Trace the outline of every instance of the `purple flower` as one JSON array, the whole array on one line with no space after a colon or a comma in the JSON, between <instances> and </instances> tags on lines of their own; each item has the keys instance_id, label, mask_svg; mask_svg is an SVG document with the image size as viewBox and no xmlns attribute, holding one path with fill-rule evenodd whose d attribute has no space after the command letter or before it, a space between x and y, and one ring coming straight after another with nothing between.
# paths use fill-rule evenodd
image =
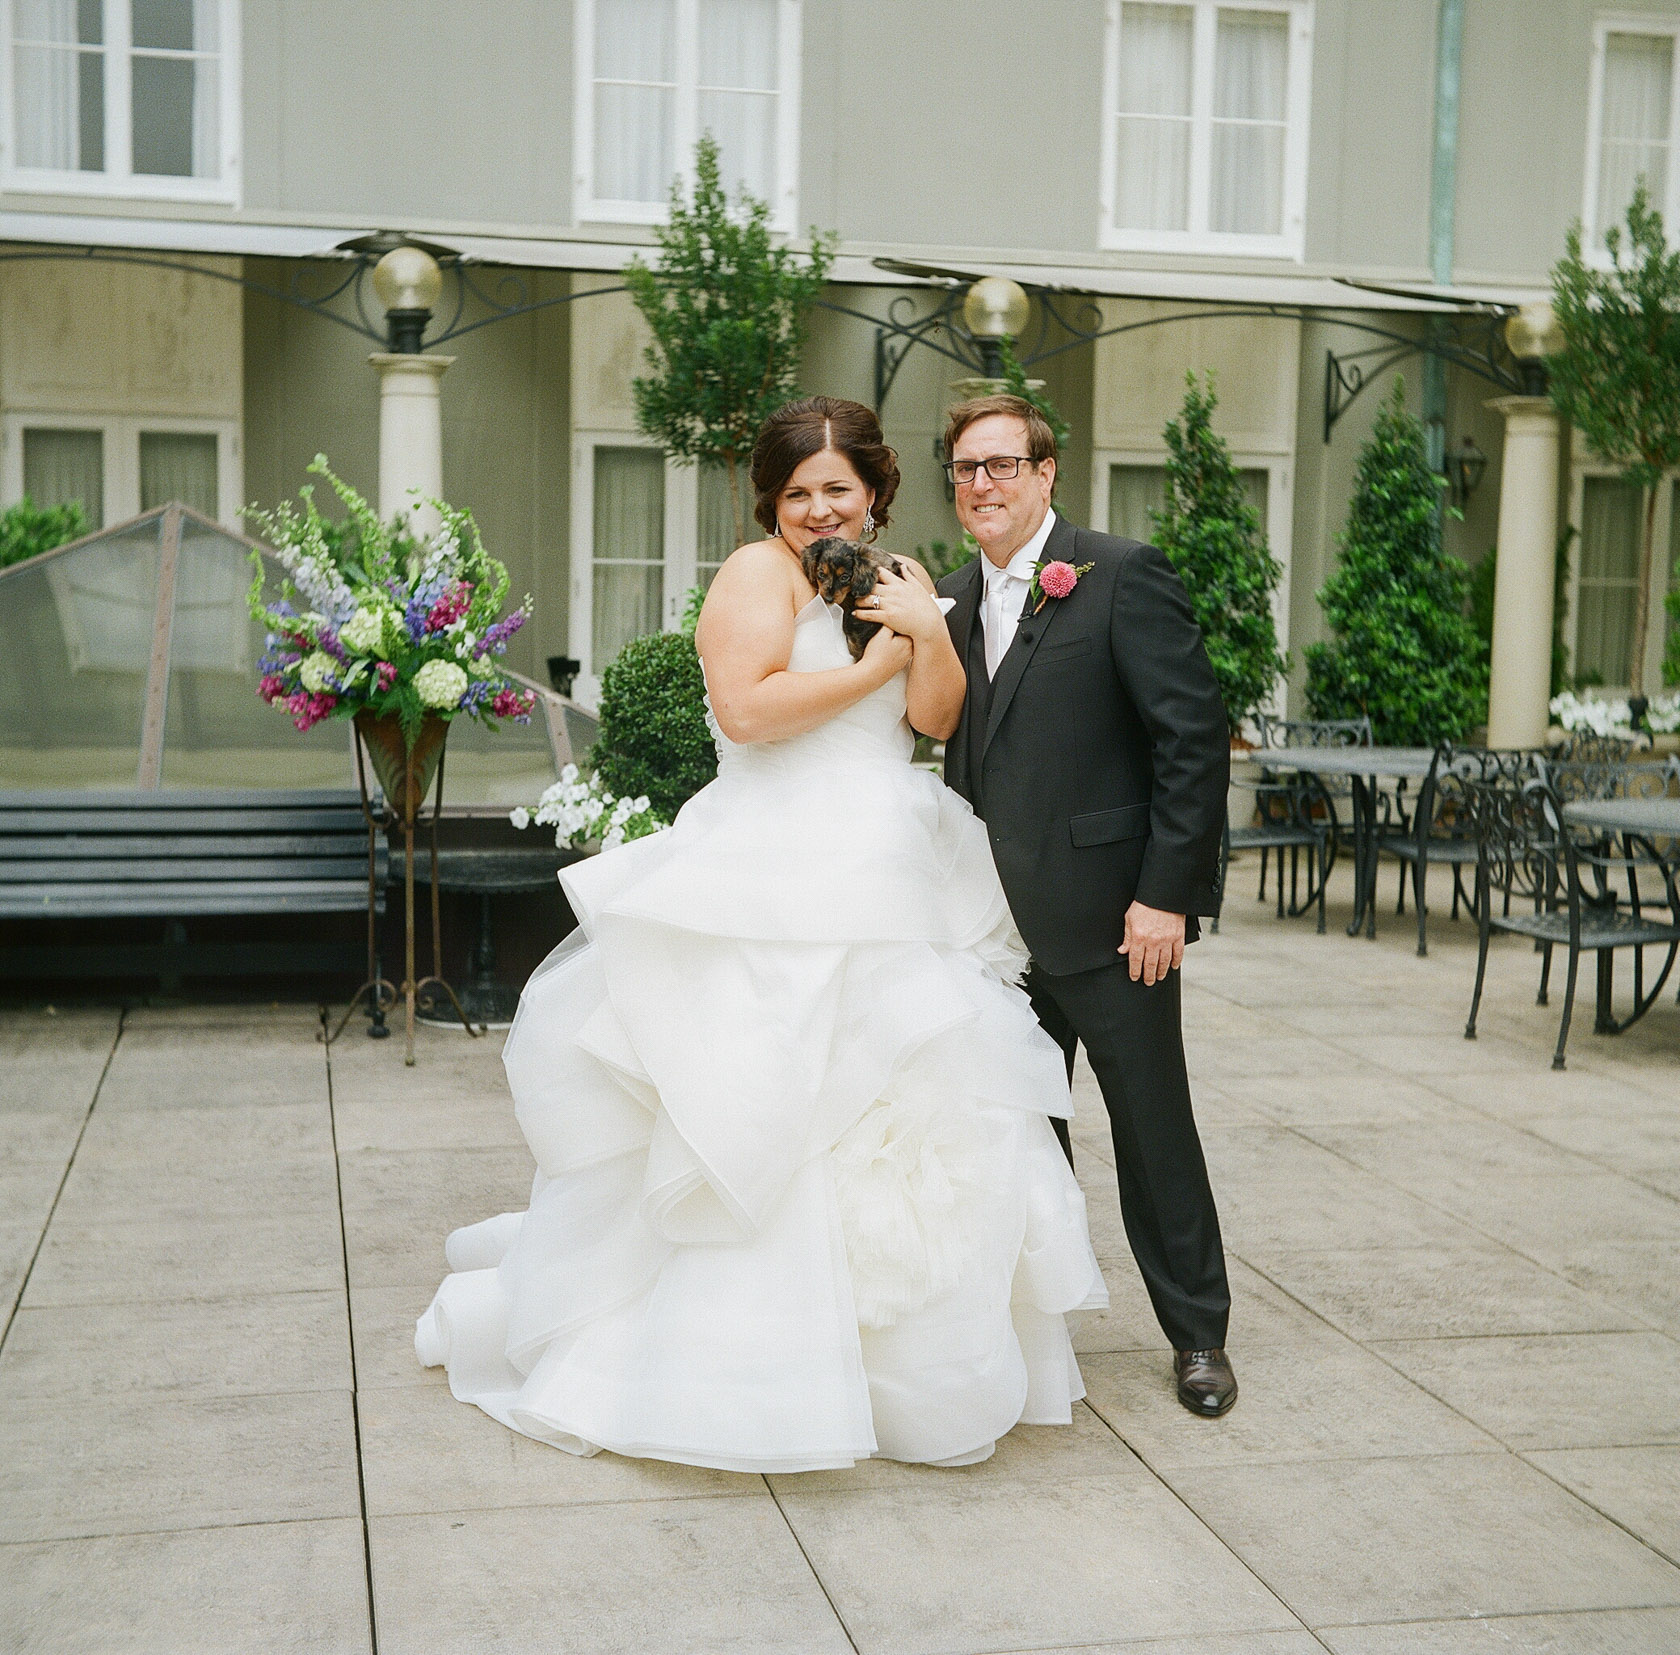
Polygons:
<instances>
[{"instance_id":1,"label":"purple flower","mask_svg":"<svg viewBox=\"0 0 1680 1655\"><path fill-rule=\"evenodd\" d=\"M490 651L499 654L504 652L509 638L523 626L527 617L523 609L514 611L490 627L479 641L474 650L475 657L481 657Z\"/></svg>"},{"instance_id":2,"label":"purple flower","mask_svg":"<svg viewBox=\"0 0 1680 1655\"><path fill-rule=\"evenodd\" d=\"M344 648L339 639L337 631L329 627L322 627L318 636L319 647L326 653L332 656L341 663L347 663L348 657Z\"/></svg>"}]
</instances>

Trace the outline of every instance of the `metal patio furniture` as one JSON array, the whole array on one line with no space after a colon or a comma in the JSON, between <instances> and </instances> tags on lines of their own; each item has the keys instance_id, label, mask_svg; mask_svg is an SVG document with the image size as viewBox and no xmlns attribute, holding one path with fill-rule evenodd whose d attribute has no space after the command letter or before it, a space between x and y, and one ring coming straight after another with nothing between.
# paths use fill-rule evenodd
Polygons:
<instances>
[{"instance_id":1,"label":"metal patio furniture","mask_svg":"<svg viewBox=\"0 0 1680 1655\"><path fill-rule=\"evenodd\" d=\"M1640 1019L1661 994L1680 948L1680 891L1676 887L1676 844L1680 842L1680 799L1581 800L1566 807L1549 781L1537 777L1518 790L1449 770L1439 786L1474 817L1478 838L1476 902L1479 925L1477 974L1465 1036L1474 1040L1491 936L1495 930L1529 936L1541 947L1542 967L1537 1003L1546 1004L1553 948L1568 949L1565 997L1552 1068L1563 1069L1582 952L1596 956L1595 1033L1618 1034ZM1612 1006L1614 950L1634 948L1634 1006L1628 1017L1617 1019ZM1662 969L1647 991L1642 950L1651 946L1667 948ZM1503 912L1494 913L1494 896L1504 897ZM1640 890L1640 871L1646 874L1646 892ZM1662 895L1651 900L1653 879Z\"/></svg>"}]
</instances>

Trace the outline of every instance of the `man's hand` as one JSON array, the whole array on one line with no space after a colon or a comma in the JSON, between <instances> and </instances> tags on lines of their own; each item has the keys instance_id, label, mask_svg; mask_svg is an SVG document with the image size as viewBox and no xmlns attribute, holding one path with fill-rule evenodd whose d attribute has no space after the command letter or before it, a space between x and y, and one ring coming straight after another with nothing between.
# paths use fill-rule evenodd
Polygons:
<instances>
[{"instance_id":1,"label":"man's hand","mask_svg":"<svg viewBox=\"0 0 1680 1655\"><path fill-rule=\"evenodd\" d=\"M1185 945L1185 916L1154 909L1135 899L1126 912L1124 940L1117 952L1128 957L1131 979L1152 986L1166 977L1168 971L1181 967Z\"/></svg>"}]
</instances>

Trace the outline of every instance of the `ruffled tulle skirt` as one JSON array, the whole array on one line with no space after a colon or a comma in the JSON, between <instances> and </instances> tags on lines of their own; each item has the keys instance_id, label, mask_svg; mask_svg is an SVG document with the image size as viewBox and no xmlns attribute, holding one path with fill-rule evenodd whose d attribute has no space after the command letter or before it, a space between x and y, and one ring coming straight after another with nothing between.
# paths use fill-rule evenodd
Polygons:
<instances>
[{"instance_id":1,"label":"ruffled tulle skirt","mask_svg":"<svg viewBox=\"0 0 1680 1655\"><path fill-rule=\"evenodd\" d=\"M519 1121L537 1163L529 1207L454 1232L445 1246L450 1273L416 1329L419 1360L446 1366L453 1394L520 1432L578 1453L615 1452L752 1472L841 1467L872 1455L949 1464L982 1459L1015 1423L1066 1423L1083 1390L1065 1315L1107 1303L1078 1189L1046 1117L1071 1112L1063 1062L1014 982L1024 964L981 826L957 795L902 762L785 766L757 752L690 801L672 829L576 865L561 876L580 927L528 983L504 1056Z\"/></svg>"}]
</instances>

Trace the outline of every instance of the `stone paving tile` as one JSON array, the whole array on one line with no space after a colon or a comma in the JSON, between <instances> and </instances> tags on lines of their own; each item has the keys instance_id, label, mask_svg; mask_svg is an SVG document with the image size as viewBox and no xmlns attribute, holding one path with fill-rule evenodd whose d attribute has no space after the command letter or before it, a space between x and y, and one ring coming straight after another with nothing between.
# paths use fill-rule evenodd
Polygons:
<instances>
[{"instance_id":1,"label":"stone paving tile","mask_svg":"<svg viewBox=\"0 0 1680 1655\"><path fill-rule=\"evenodd\" d=\"M1334 1074L1284 1077L1258 1076L1241 1084L1242 1096L1259 1112L1278 1125L1305 1128L1421 1121L1431 1122L1463 1119L1464 1106L1451 1102L1417 1082L1386 1072L1375 1076Z\"/></svg>"},{"instance_id":2,"label":"stone paving tile","mask_svg":"<svg viewBox=\"0 0 1680 1655\"><path fill-rule=\"evenodd\" d=\"M143 1035L166 1032L197 1039L222 1031L249 1032L268 1037L282 1037L311 1044L320 1026L320 1007L313 999L265 1003L245 1001L211 1002L186 1002L170 1005L138 1005L128 1008L123 1019L126 1032Z\"/></svg>"},{"instance_id":3,"label":"stone paving tile","mask_svg":"<svg viewBox=\"0 0 1680 1655\"><path fill-rule=\"evenodd\" d=\"M1588 1449L1533 1453L1527 1456L1532 1463L1673 1561L1680 1564L1680 1447L1651 1447ZM1672 1647L1680 1648L1680 1637Z\"/></svg>"},{"instance_id":4,"label":"stone paving tile","mask_svg":"<svg viewBox=\"0 0 1680 1655\"><path fill-rule=\"evenodd\" d=\"M1626 1609L1588 1614L1560 1614L1430 1622L1410 1622L1398 1625L1318 1629L1318 1636L1334 1655L1649 1655L1680 1648L1680 1608Z\"/></svg>"},{"instance_id":5,"label":"stone paving tile","mask_svg":"<svg viewBox=\"0 0 1680 1655\"><path fill-rule=\"evenodd\" d=\"M1598 1067L1578 1062L1561 1073L1542 1066L1512 1074L1430 1074L1419 1081L1437 1094L1503 1120L1526 1122L1585 1112L1599 1118L1672 1118L1673 1102L1658 1095L1648 1083L1602 1072Z\"/></svg>"},{"instance_id":6,"label":"stone paving tile","mask_svg":"<svg viewBox=\"0 0 1680 1655\"><path fill-rule=\"evenodd\" d=\"M1455 1188L1486 1192L1493 1178L1591 1175L1598 1170L1591 1162L1525 1131L1495 1121L1461 1119L1364 1125L1321 1123L1300 1126L1301 1134L1355 1165L1406 1188L1431 1194Z\"/></svg>"},{"instance_id":7,"label":"stone paving tile","mask_svg":"<svg viewBox=\"0 0 1680 1655\"><path fill-rule=\"evenodd\" d=\"M77 1159L65 1182L54 1220L72 1226L104 1222L137 1223L191 1219L195 1217L235 1219L252 1212L287 1215L313 1227L338 1224L338 1189L336 1163L331 1154L272 1156L240 1165L196 1155L168 1167L153 1160L98 1153Z\"/></svg>"},{"instance_id":8,"label":"stone paving tile","mask_svg":"<svg viewBox=\"0 0 1680 1655\"><path fill-rule=\"evenodd\" d=\"M1505 1177L1478 1192L1465 1188L1438 1197L1487 1234L1540 1261L1557 1267L1580 1247L1599 1243L1663 1242L1680 1247L1680 1201L1641 1186L1619 1174L1593 1171L1564 1178Z\"/></svg>"},{"instance_id":9,"label":"stone paving tile","mask_svg":"<svg viewBox=\"0 0 1680 1655\"><path fill-rule=\"evenodd\" d=\"M1639 1114L1572 1114L1526 1120L1524 1124L1527 1131L1607 1168L1633 1176L1649 1170L1672 1170L1680 1168L1680 1136L1675 1133L1672 1110L1653 1109Z\"/></svg>"},{"instance_id":10,"label":"stone paving tile","mask_svg":"<svg viewBox=\"0 0 1680 1655\"><path fill-rule=\"evenodd\" d=\"M333 1154L332 1118L324 1094L317 1100L249 1108L237 1102L219 1107L94 1110L76 1155L79 1165L151 1166L167 1174L197 1166L224 1169L232 1176L245 1168L274 1160Z\"/></svg>"},{"instance_id":11,"label":"stone paving tile","mask_svg":"<svg viewBox=\"0 0 1680 1655\"><path fill-rule=\"evenodd\" d=\"M138 1393L200 1398L351 1388L347 1317L343 1290L281 1293L259 1297L22 1309L0 1350L0 1397L45 1403L61 1397L67 1406L93 1397L120 1398Z\"/></svg>"},{"instance_id":12,"label":"stone paving tile","mask_svg":"<svg viewBox=\"0 0 1680 1655\"><path fill-rule=\"evenodd\" d=\"M0 1546L0 1647L17 1655L241 1655L366 1655L371 1645L361 1524L351 1520L285 1522Z\"/></svg>"},{"instance_id":13,"label":"stone paving tile","mask_svg":"<svg viewBox=\"0 0 1680 1655\"><path fill-rule=\"evenodd\" d=\"M1228 1635L1152 1638L1114 1643L1053 1646L1054 1655L1323 1655L1324 1645L1308 1631L1273 1631ZM1011 1650L999 1655L1053 1655L1050 1648L1035 1650Z\"/></svg>"},{"instance_id":14,"label":"stone paving tile","mask_svg":"<svg viewBox=\"0 0 1680 1655\"><path fill-rule=\"evenodd\" d=\"M1645 1317L1603 1295L1586 1292L1561 1276L1490 1241L1478 1247L1300 1251L1271 1254L1264 1261L1265 1273L1278 1285L1349 1336L1364 1340L1617 1331L1648 1326ZM1670 1288L1680 1309L1679 1283Z\"/></svg>"},{"instance_id":15,"label":"stone paving tile","mask_svg":"<svg viewBox=\"0 0 1680 1655\"><path fill-rule=\"evenodd\" d=\"M849 1655L853 1649L772 1499L762 1494L753 1498L634 1502L584 1507L546 1507L377 1518L370 1523L375 1608L381 1655L664 1655Z\"/></svg>"},{"instance_id":16,"label":"stone paving tile","mask_svg":"<svg viewBox=\"0 0 1680 1655\"><path fill-rule=\"evenodd\" d=\"M124 1015L117 1008L67 1007L50 1014L42 1010L10 1007L0 1009L0 1074L20 1059L46 1056L54 1067L68 1067L79 1057L96 1053L101 1063L109 1053Z\"/></svg>"},{"instance_id":17,"label":"stone paving tile","mask_svg":"<svg viewBox=\"0 0 1680 1655\"><path fill-rule=\"evenodd\" d=\"M456 1150L495 1147L521 1148L526 1144L515 1119L513 1102L503 1083L499 1094L487 1088L468 1094L440 1090L438 1095L394 1095L389 1091L370 1096L341 1089L334 1077L333 1116L340 1153L351 1155L364 1151Z\"/></svg>"},{"instance_id":18,"label":"stone paving tile","mask_svg":"<svg viewBox=\"0 0 1680 1655\"><path fill-rule=\"evenodd\" d=\"M1172 1485L1199 1515L1311 1626L1680 1604L1680 1571L1529 1466L1505 1454L1463 1454L1431 1458L1304 1461L1289 1465L1225 1466L1175 1472Z\"/></svg>"},{"instance_id":19,"label":"stone paving tile","mask_svg":"<svg viewBox=\"0 0 1680 1655\"><path fill-rule=\"evenodd\" d=\"M99 1088L105 1070L111 1037L107 1037L102 1050L56 1054L40 1049L21 1056L0 1057L0 1114L68 1113L80 1121Z\"/></svg>"},{"instance_id":20,"label":"stone paving tile","mask_svg":"<svg viewBox=\"0 0 1680 1655\"><path fill-rule=\"evenodd\" d=\"M1516 1450L1680 1443L1680 1353L1672 1340L1659 1333L1553 1335L1539 1338L1470 1338L1380 1343L1372 1348L1421 1386Z\"/></svg>"},{"instance_id":21,"label":"stone paving tile","mask_svg":"<svg viewBox=\"0 0 1680 1655\"><path fill-rule=\"evenodd\" d=\"M16 1168L45 1164L54 1165L62 1172L82 1130L86 1105L76 1109L13 1111L0 1106L0 1173Z\"/></svg>"},{"instance_id":22,"label":"stone paving tile","mask_svg":"<svg viewBox=\"0 0 1680 1655\"><path fill-rule=\"evenodd\" d=\"M450 1230L509 1211L523 1211L528 1205L535 1163L524 1147L474 1150L419 1150L402 1153L367 1151L344 1157L341 1163L345 1236L349 1254L350 1283L354 1287L411 1287L421 1294L415 1314L421 1313L447 1270L443 1247Z\"/></svg>"},{"instance_id":23,"label":"stone paving tile","mask_svg":"<svg viewBox=\"0 0 1680 1655\"><path fill-rule=\"evenodd\" d=\"M344 1391L204 1399L151 1396L132 1400L82 1399L77 1406L0 1398L0 1438L10 1445L0 1464L0 1541L24 1541L357 1515L359 1508L350 1395Z\"/></svg>"},{"instance_id":24,"label":"stone paving tile","mask_svg":"<svg viewBox=\"0 0 1680 1655\"><path fill-rule=\"evenodd\" d=\"M762 1477L602 1453L586 1459L522 1436L451 1396L441 1371L415 1367L422 1385L368 1391L361 1397L359 1416L367 1509L372 1517L523 1506L555 1506L764 1494Z\"/></svg>"},{"instance_id":25,"label":"stone paving tile","mask_svg":"<svg viewBox=\"0 0 1680 1655\"><path fill-rule=\"evenodd\" d=\"M246 1218L161 1217L157 1221L51 1225L30 1282L25 1302L32 1306L111 1303L250 1296L255 1294L342 1290L343 1248L336 1221L305 1222L296 1215L255 1214Z\"/></svg>"},{"instance_id":26,"label":"stone paving tile","mask_svg":"<svg viewBox=\"0 0 1680 1655\"><path fill-rule=\"evenodd\" d=\"M41 1229L39 1224L9 1222L0 1224L0 1326L10 1314L22 1290L26 1272L41 1240Z\"/></svg>"},{"instance_id":27,"label":"stone paving tile","mask_svg":"<svg viewBox=\"0 0 1680 1655\"><path fill-rule=\"evenodd\" d=\"M1559 1272L1570 1281L1671 1335L1680 1336L1680 1245L1670 1241L1631 1241L1579 1246L1568 1250L1555 1260Z\"/></svg>"},{"instance_id":28,"label":"stone paving tile","mask_svg":"<svg viewBox=\"0 0 1680 1655\"><path fill-rule=\"evenodd\" d=\"M45 1225L64 1175L64 1163L39 1160L20 1164L0 1165L0 1225L34 1226L38 1230Z\"/></svg>"},{"instance_id":29,"label":"stone paving tile","mask_svg":"<svg viewBox=\"0 0 1680 1655\"><path fill-rule=\"evenodd\" d=\"M1169 1483L1178 1468L1268 1463L1303 1459L1498 1452L1495 1439L1351 1341L1322 1340L1309 1345L1230 1346L1241 1391L1237 1408L1217 1425L1191 1416L1178 1402L1171 1381L1171 1359L1164 1353L1095 1354L1081 1359L1091 1406Z\"/></svg>"},{"instance_id":30,"label":"stone paving tile","mask_svg":"<svg viewBox=\"0 0 1680 1655\"><path fill-rule=\"evenodd\" d=\"M396 1287L354 1287L350 1288L351 1326L358 1389L364 1390L429 1384L436 1376L420 1366L414 1350L415 1322L427 1307L438 1282ZM440 1281L446 1266L440 1265L437 1273Z\"/></svg>"},{"instance_id":31,"label":"stone paving tile","mask_svg":"<svg viewBox=\"0 0 1680 1655\"><path fill-rule=\"evenodd\" d=\"M1119 1627L1135 1638L1214 1634L1298 1627L1300 1623L1165 1487L1146 1477L1127 1477L1116 1490L1113 1478L1087 1477L1048 1483L1008 1480L831 1493L782 1492L777 1498L861 1655L949 1655L972 1650L1077 1646L1110 1638Z\"/></svg>"}]
</instances>

